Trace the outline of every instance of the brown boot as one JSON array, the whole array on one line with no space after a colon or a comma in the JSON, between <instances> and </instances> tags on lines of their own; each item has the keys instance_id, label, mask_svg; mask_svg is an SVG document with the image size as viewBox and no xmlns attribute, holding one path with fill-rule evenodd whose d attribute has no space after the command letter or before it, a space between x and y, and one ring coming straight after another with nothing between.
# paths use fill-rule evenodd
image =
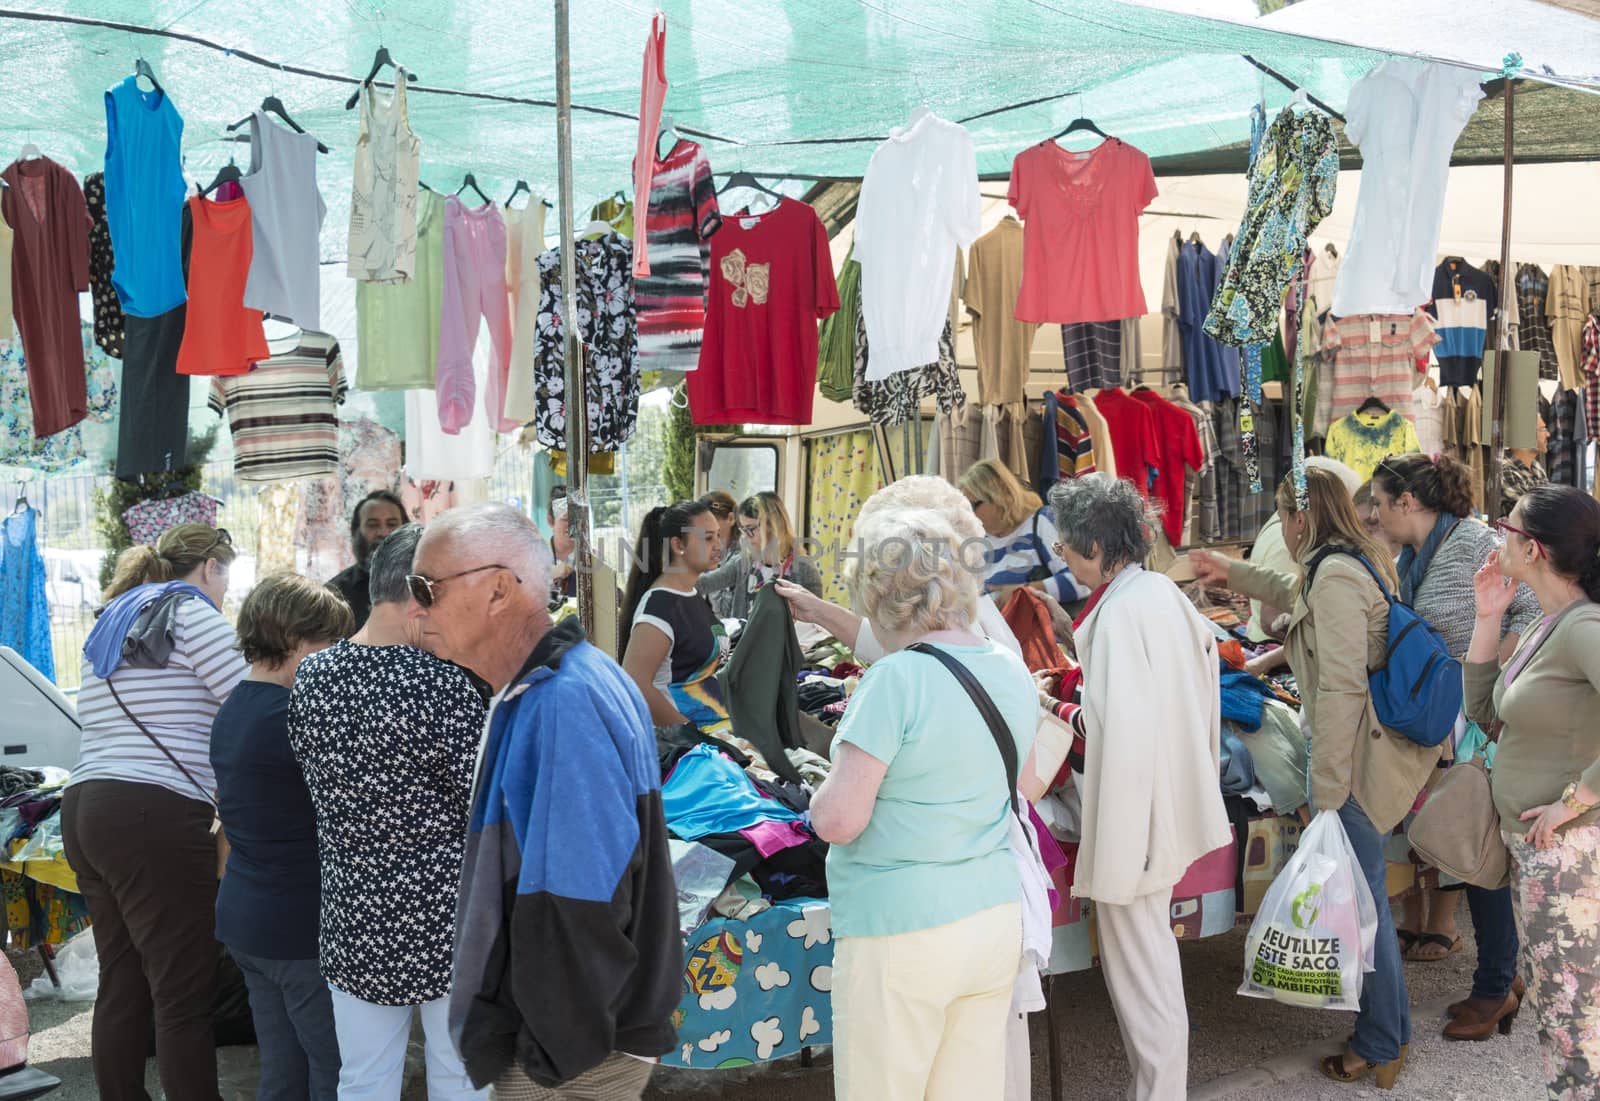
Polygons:
<instances>
[{"instance_id":1,"label":"brown boot","mask_svg":"<svg viewBox=\"0 0 1600 1101\"><path fill-rule=\"evenodd\" d=\"M1472 1005L1474 1000L1470 997L1450 1004L1447 1008L1447 1016L1452 1019L1459 1016ZM1514 978L1511 992L1515 995L1520 1004L1526 994L1526 983L1520 975Z\"/></svg>"},{"instance_id":2,"label":"brown boot","mask_svg":"<svg viewBox=\"0 0 1600 1101\"><path fill-rule=\"evenodd\" d=\"M1468 999L1464 1011L1444 1027L1443 1034L1446 1039L1456 1041L1483 1041L1489 1039L1497 1030L1502 1035L1509 1035L1521 1005L1521 999L1514 993L1510 993L1498 1006L1486 1004L1478 999Z\"/></svg>"}]
</instances>

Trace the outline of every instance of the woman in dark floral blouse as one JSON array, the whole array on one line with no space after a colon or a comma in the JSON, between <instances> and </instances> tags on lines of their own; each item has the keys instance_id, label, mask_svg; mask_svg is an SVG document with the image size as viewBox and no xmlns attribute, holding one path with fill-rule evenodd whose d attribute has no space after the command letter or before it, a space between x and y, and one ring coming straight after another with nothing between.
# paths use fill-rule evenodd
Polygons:
<instances>
[{"instance_id":1,"label":"woman in dark floral blouse","mask_svg":"<svg viewBox=\"0 0 1600 1101\"><path fill-rule=\"evenodd\" d=\"M414 1007L420 1007L425 1033L430 1097L435 1100L486 1097L473 1089L447 1031L456 896L466 837L473 768L488 703L467 672L420 649L417 621L411 617L408 576L421 527L411 523L385 538L370 559L371 616L357 634L301 662L289 704L290 739L315 806L322 875L322 904L319 950L322 975L330 985L341 1058L339 1097L398 1101ZM468 576L449 584L471 584Z\"/></svg>"}]
</instances>

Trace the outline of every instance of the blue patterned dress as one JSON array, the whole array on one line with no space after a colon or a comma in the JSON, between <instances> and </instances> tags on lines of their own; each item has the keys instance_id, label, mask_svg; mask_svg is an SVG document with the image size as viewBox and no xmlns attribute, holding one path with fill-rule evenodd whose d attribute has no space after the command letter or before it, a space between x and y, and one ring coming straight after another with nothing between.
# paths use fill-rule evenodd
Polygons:
<instances>
[{"instance_id":1,"label":"blue patterned dress","mask_svg":"<svg viewBox=\"0 0 1600 1101\"><path fill-rule=\"evenodd\" d=\"M37 541L37 510L25 507L12 513L0 523L3 546L0 550L0 644L11 647L48 679L54 682L55 676L46 587L45 563Z\"/></svg>"}]
</instances>

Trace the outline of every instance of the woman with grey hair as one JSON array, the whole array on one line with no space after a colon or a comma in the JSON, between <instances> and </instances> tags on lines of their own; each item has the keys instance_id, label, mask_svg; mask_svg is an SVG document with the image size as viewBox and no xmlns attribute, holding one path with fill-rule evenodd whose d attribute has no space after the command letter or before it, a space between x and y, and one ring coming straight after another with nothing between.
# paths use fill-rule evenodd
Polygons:
<instances>
[{"instance_id":1,"label":"woman with grey hair","mask_svg":"<svg viewBox=\"0 0 1600 1101\"><path fill-rule=\"evenodd\" d=\"M487 572L482 568L431 579L410 572L422 528L410 523L382 540L370 561L371 616L355 635L301 661L289 700L289 737L315 807L321 871L320 969L331 990L335 1028L342 1060L339 1097L399 1101L412 1018L420 1011L424 1028L429 1096L437 1101L488 1096L473 1088L447 1028L456 902L467 833L472 774L488 701L463 670L427 652L412 606L414 590L479 583Z\"/></svg>"},{"instance_id":2,"label":"woman with grey hair","mask_svg":"<svg viewBox=\"0 0 1600 1101\"><path fill-rule=\"evenodd\" d=\"M1168 917L1172 889L1194 861L1232 841L1217 782L1220 731L1218 647L1209 625L1171 580L1142 566L1153 541L1152 517L1131 482L1094 475L1060 483L1050 493L1061 555L1075 577L1098 591L1075 634L1083 675L1082 704L1067 715L1087 743L1081 786L1083 824L1072 893L1095 900L1102 967L1128 1050L1136 1099L1174 1100L1186 1097L1188 1023L1179 958Z\"/></svg>"},{"instance_id":3,"label":"woman with grey hair","mask_svg":"<svg viewBox=\"0 0 1600 1101\"><path fill-rule=\"evenodd\" d=\"M887 653L866 672L835 737L832 772L812 801L812 821L817 834L831 844L828 867L835 947L833 994L836 1096L843 1101L919 1097L1000 1097L1004 1090L1006 1019L1022 957L1021 889L1007 834L1012 792L996 737L1009 737L1019 760L1028 757L1039 714L1033 681L1020 658L972 630L981 594L981 572L963 557L970 533L943 510L913 506L873 508L870 502L855 530L861 552L848 576L854 598ZM1005 732L992 732L978 704L944 659L966 668L992 702Z\"/></svg>"}]
</instances>

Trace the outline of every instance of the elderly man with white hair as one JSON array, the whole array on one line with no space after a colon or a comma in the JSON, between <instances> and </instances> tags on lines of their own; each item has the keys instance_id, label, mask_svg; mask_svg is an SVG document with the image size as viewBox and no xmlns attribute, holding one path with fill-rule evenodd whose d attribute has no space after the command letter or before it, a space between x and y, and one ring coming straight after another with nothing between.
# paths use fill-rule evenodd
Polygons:
<instances>
[{"instance_id":1,"label":"elderly man with white hair","mask_svg":"<svg viewBox=\"0 0 1600 1101\"><path fill-rule=\"evenodd\" d=\"M501 1101L554 1098L637 1099L651 1074L651 1062L677 1044L671 1017L679 1001L682 967L677 902L660 793L654 734L645 700L622 668L586 640L575 618L553 627L547 611L551 554L530 518L504 505L481 505L447 511L430 524L418 548L410 581L422 637L435 652L478 673L501 695L490 724L474 798L457 910L455 967L450 1009L451 1030L475 1086L493 1085Z\"/></svg>"}]
</instances>

